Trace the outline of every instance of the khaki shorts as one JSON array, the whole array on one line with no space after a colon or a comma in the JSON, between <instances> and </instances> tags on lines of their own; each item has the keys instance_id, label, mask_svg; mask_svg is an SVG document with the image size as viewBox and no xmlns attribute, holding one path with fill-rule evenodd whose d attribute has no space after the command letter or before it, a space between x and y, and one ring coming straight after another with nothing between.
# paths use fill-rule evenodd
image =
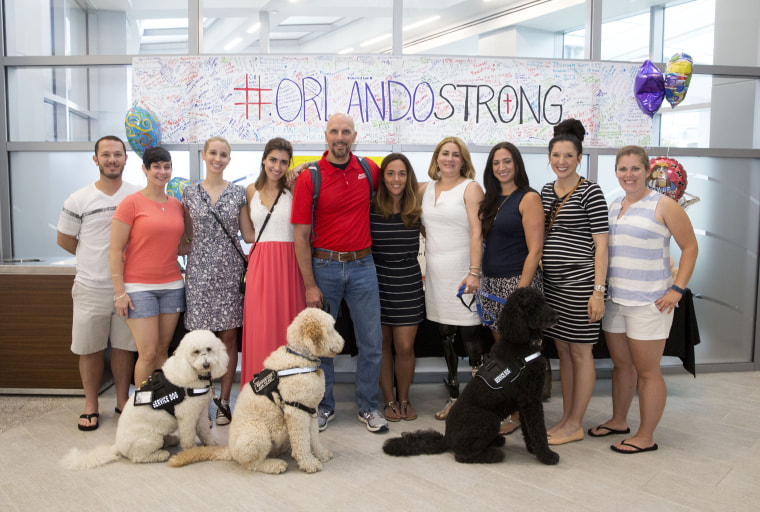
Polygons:
<instances>
[{"instance_id":1,"label":"khaki shorts","mask_svg":"<svg viewBox=\"0 0 760 512\"><path fill-rule=\"evenodd\" d=\"M628 338L638 340L659 340L668 338L673 319L673 313L660 312L654 303L644 306L628 306L615 303L610 300L606 302L606 308L602 323L603 331L614 333L625 333Z\"/></svg>"},{"instance_id":2,"label":"khaki shorts","mask_svg":"<svg viewBox=\"0 0 760 512\"><path fill-rule=\"evenodd\" d=\"M75 281L72 291L73 307L72 340L71 351L78 355L85 355L94 353L104 350L107 346L109 339L113 348L136 352L136 346L130 331L124 319L117 314L113 302L113 290L109 288L92 288Z\"/></svg>"}]
</instances>

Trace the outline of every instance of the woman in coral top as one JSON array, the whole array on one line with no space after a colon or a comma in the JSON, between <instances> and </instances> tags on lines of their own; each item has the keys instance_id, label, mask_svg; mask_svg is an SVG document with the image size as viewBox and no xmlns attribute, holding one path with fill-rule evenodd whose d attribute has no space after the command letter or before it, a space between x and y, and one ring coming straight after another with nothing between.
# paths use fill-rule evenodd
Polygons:
<instances>
[{"instance_id":1,"label":"woman in coral top","mask_svg":"<svg viewBox=\"0 0 760 512\"><path fill-rule=\"evenodd\" d=\"M138 354L134 376L135 384L139 386L156 369L160 368L168 356L168 350L180 313L185 311L184 284L177 260L178 253L187 253L187 244L182 236L184 229L184 209L179 201L166 195L165 188L172 175L171 157L168 151L160 147L147 149L143 156L143 168L148 183L142 191L127 196L117 207L112 220L110 254L110 263L114 288L114 302L118 314L125 318L137 346Z\"/></svg>"}]
</instances>

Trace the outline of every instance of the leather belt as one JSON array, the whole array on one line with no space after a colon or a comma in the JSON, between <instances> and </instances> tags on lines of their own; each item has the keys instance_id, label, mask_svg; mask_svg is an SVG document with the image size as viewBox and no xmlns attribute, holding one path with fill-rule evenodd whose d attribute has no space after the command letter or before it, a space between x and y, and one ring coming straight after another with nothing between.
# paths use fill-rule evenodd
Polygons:
<instances>
[{"instance_id":1,"label":"leather belt","mask_svg":"<svg viewBox=\"0 0 760 512\"><path fill-rule=\"evenodd\" d=\"M354 261L363 258L371 253L371 246L358 251L350 252L342 252L314 249L312 252L312 256L316 258L340 261L338 262Z\"/></svg>"}]
</instances>

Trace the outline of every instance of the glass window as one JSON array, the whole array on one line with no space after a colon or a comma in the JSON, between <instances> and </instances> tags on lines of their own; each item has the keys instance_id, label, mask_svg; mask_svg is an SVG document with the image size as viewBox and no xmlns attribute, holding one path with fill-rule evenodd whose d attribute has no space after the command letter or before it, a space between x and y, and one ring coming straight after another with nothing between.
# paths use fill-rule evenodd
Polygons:
<instances>
[{"instance_id":1,"label":"glass window","mask_svg":"<svg viewBox=\"0 0 760 512\"><path fill-rule=\"evenodd\" d=\"M405 2L403 16L404 30L403 35L404 53L421 54L553 58L562 57L558 45L562 34L568 30L584 27L584 0L572 0L561 2L546 2L527 7L508 0L482 2L455 0L447 3L438 3L433 6L426 2Z\"/></svg>"},{"instance_id":2,"label":"glass window","mask_svg":"<svg viewBox=\"0 0 760 512\"><path fill-rule=\"evenodd\" d=\"M760 80L756 79L721 77L714 77L710 75L693 75L685 99L673 109L668 102L664 100L659 112L661 133L660 146L711 148L731 148L750 149L760 147L760 141L756 135L759 128L755 117L746 114L757 109L756 91L760 89ZM655 141L656 134L652 134Z\"/></svg>"},{"instance_id":3,"label":"glass window","mask_svg":"<svg viewBox=\"0 0 760 512\"><path fill-rule=\"evenodd\" d=\"M699 242L699 263L689 285L695 294L700 294L703 300L696 300L695 305L702 342L696 349L697 360L701 363L752 361L752 344L746 342L753 338L755 309L755 289L757 281L757 251L760 229L760 160L704 157L677 157L677 160L687 172L688 182L686 192L701 200L686 209ZM599 156L599 183L609 203L623 194L614 173L614 155ZM677 267L680 254L677 244L671 241L671 255ZM714 272L703 270L717 268L733 270L724 272Z\"/></svg>"},{"instance_id":4,"label":"glass window","mask_svg":"<svg viewBox=\"0 0 760 512\"><path fill-rule=\"evenodd\" d=\"M6 55L11 56L167 54L188 53L188 19L187 0L155 0L151 2L117 2L106 0L93 0L86 2L90 8L86 11L79 5L86 3L67 0L6 0L4 4L6 39Z\"/></svg>"},{"instance_id":5,"label":"glass window","mask_svg":"<svg viewBox=\"0 0 760 512\"><path fill-rule=\"evenodd\" d=\"M56 245L56 229L60 212L64 202L71 193L90 184L98 179L98 170L92 159L93 152L16 152L11 154L10 162L11 172L11 195L13 203L12 231L13 235L13 254L17 257L60 257L69 255ZM143 186L147 184L142 168L141 157L129 150L123 177L125 181ZM173 176L188 177L188 152L171 152L173 165Z\"/></svg>"},{"instance_id":6,"label":"glass window","mask_svg":"<svg viewBox=\"0 0 760 512\"><path fill-rule=\"evenodd\" d=\"M716 13L715 8L715 0L697 0L665 8L664 41L663 61L667 61L675 53L684 52L690 55L696 64L713 64L714 50ZM740 58L739 61L731 64L738 64L757 65L757 62L751 62ZM718 48L728 46L729 42L721 40L716 43ZM737 28L732 21L728 32L731 33ZM725 61L720 64L730 64ZM753 34L756 34L757 25ZM721 28L721 32L727 32ZM737 36L734 34L731 39Z\"/></svg>"},{"instance_id":7,"label":"glass window","mask_svg":"<svg viewBox=\"0 0 760 512\"><path fill-rule=\"evenodd\" d=\"M131 66L114 67L36 68L8 68L8 112L9 140L14 141L64 141L97 140L101 134L110 133L125 136L124 119L127 111L131 106ZM77 116L75 123L72 116Z\"/></svg>"},{"instance_id":8,"label":"glass window","mask_svg":"<svg viewBox=\"0 0 760 512\"><path fill-rule=\"evenodd\" d=\"M606 60L639 62L649 58L650 15L648 11L644 13L619 19L603 21L602 26L601 59Z\"/></svg>"}]
</instances>

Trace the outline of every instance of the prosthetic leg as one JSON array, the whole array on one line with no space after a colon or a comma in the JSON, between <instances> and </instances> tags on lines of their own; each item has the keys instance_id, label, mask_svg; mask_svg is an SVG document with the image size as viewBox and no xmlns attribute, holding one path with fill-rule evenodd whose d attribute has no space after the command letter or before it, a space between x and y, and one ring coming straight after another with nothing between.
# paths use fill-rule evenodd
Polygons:
<instances>
[{"instance_id":1,"label":"prosthetic leg","mask_svg":"<svg viewBox=\"0 0 760 512\"><path fill-rule=\"evenodd\" d=\"M454 343L457 327L452 325L439 324L438 330L442 340L442 346L448 371L448 376L444 381L448 389L450 397L442 410L438 411L435 415L436 419L443 420L447 417L451 407L459 395L459 386L457 373L458 369L458 357L454 347ZM461 326L460 330L470 363L473 369L473 374L481 364L482 356L482 348L480 342L475 338L476 326Z\"/></svg>"}]
</instances>

